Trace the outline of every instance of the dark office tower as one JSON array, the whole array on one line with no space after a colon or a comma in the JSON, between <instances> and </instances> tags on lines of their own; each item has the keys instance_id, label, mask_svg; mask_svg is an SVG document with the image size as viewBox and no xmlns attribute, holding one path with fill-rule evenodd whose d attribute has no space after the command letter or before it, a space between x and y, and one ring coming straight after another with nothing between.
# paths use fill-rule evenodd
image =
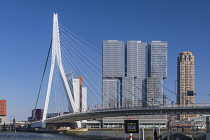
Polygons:
<instances>
[{"instance_id":1,"label":"dark office tower","mask_svg":"<svg viewBox=\"0 0 210 140\"><path fill-rule=\"evenodd\" d=\"M178 55L177 77L177 104L181 106L184 106L189 107L194 105L194 57L192 53L190 52L183 52ZM189 114L187 115L180 115L179 114L178 119L189 118L195 116L194 114Z\"/></svg>"},{"instance_id":2,"label":"dark office tower","mask_svg":"<svg viewBox=\"0 0 210 140\"><path fill-rule=\"evenodd\" d=\"M125 75L125 52L124 41L113 40L109 40L107 41L103 41L103 47L102 45L103 50L102 55L102 68L103 66L102 75L102 89L103 97L102 95L103 104L103 108L114 108L120 106L121 102L121 93L122 77L126 76Z\"/></svg>"},{"instance_id":3,"label":"dark office tower","mask_svg":"<svg viewBox=\"0 0 210 140\"><path fill-rule=\"evenodd\" d=\"M148 69L147 88L147 105L150 106L162 106L164 101L163 100L163 78L164 80L167 76L167 42L161 41L152 41L148 46Z\"/></svg>"},{"instance_id":4,"label":"dark office tower","mask_svg":"<svg viewBox=\"0 0 210 140\"><path fill-rule=\"evenodd\" d=\"M122 79L122 106L125 107L130 107L139 106L141 107L144 102L145 98L146 91L145 84L146 86L145 80L147 76L147 67L146 63L147 59L146 60L147 56L146 50L147 52L146 46L147 48L147 43L139 41L127 41L126 46L126 64L125 62L126 68L125 67L126 75L127 76Z\"/></svg>"}]
</instances>

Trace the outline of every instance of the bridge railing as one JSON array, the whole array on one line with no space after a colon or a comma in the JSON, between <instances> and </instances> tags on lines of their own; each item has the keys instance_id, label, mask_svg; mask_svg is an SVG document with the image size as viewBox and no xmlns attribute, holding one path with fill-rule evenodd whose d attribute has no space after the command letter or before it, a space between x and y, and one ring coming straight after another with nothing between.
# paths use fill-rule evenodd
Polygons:
<instances>
[{"instance_id":1,"label":"bridge railing","mask_svg":"<svg viewBox=\"0 0 210 140\"><path fill-rule=\"evenodd\" d=\"M89 112L99 111L114 110L120 110L135 109L147 109L151 108L149 109L160 108L190 108L205 107L209 107L210 105L210 103L204 103L200 104L196 104L180 105L171 105L157 106L153 106L141 107L137 106L131 107L123 107L111 108L107 108L97 109L86 111Z\"/></svg>"},{"instance_id":2,"label":"bridge railing","mask_svg":"<svg viewBox=\"0 0 210 140\"><path fill-rule=\"evenodd\" d=\"M182 105L173 105L157 106L151 106L143 107L137 106L131 107L127 107L111 108L103 108L90 110L79 112L64 114L57 116L51 118L56 118L61 116L65 116L71 114L73 115L74 114L86 113L91 112L89 113L94 112L109 111L111 111L116 110L114 111L121 110L128 110L143 109L155 109L174 108L174 109L178 108L176 109L181 108L201 108L199 107L205 108L210 107L210 103L203 103L201 104Z\"/></svg>"}]
</instances>

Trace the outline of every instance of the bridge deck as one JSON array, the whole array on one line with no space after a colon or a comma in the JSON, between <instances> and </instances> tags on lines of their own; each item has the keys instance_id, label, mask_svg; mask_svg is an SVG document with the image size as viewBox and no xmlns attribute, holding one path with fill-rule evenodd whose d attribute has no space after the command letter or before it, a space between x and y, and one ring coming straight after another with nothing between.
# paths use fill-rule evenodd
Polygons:
<instances>
[{"instance_id":1,"label":"bridge deck","mask_svg":"<svg viewBox=\"0 0 210 140\"><path fill-rule=\"evenodd\" d=\"M201 107L173 107L155 108L145 108L137 109L139 108L131 109L113 109L109 110L103 109L96 110L85 112L76 113L72 113L47 119L46 122L47 123L61 123L72 122L76 121L92 119L96 118L111 117L122 116L141 115L155 115L166 114L170 115L175 114L175 115L180 114L210 114L210 106L203 106Z\"/></svg>"}]
</instances>

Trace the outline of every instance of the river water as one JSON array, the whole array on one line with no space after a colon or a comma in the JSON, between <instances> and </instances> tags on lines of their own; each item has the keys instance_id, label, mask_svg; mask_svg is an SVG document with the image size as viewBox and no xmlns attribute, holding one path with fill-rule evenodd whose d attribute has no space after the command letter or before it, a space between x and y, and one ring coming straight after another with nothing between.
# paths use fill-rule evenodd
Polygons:
<instances>
[{"instance_id":1,"label":"river water","mask_svg":"<svg viewBox=\"0 0 210 140\"><path fill-rule=\"evenodd\" d=\"M124 131L90 131L83 133L73 133L67 134L49 133L45 133L27 132L15 132L17 133L11 132L1 132L0 130L0 140L126 140L124 139L129 140L129 134L127 134L125 135ZM145 131L145 138L150 135L151 137L153 134L153 132L151 131ZM139 140L139 134L133 134L133 140ZM160 133L163 134L167 132L163 131Z\"/></svg>"},{"instance_id":2,"label":"river water","mask_svg":"<svg viewBox=\"0 0 210 140\"><path fill-rule=\"evenodd\" d=\"M117 131L90 131L85 133L80 133L74 134L76 133L68 134L61 134L45 133L27 132L15 132L17 133L11 132L0 132L0 140L103 140L101 139L108 140L124 140L125 135L124 132L120 131L119 132ZM129 134L126 135L127 139L129 139ZM137 135L136 137L138 137Z\"/></svg>"}]
</instances>

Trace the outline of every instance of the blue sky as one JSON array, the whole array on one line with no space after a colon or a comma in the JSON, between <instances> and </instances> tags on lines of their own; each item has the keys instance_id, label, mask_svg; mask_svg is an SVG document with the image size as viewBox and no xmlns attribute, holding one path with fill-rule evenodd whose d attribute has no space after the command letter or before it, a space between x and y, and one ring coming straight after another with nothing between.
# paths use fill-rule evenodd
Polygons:
<instances>
[{"instance_id":1,"label":"blue sky","mask_svg":"<svg viewBox=\"0 0 210 140\"><path fill-rule=\"evenodd\" d=\"M18 120L26 120L31 114L30 110L34 108L43 69L52 34L52 25L53 13L59 13L59 23L66 27L90 43L100 48L103 40L140 40L148 43L153 40L157 40L168 41L168 77L165 81L164 86L174 91L174 82L176 79L176 72L177 58L180 52L185 51L191 51L195 57L195 79L197 96L195 96L196 102L201 103L209 102L210 96L210 76L209 72L210 66L209 62L210 40L210 1L206 0L130 0L39 0L29 1L27 0L0 0L0 51L1 66L0 73L0 99L7 99L8 112L7 116L8 120L14 116ZM175 100L175 96L166 91L167 96Z\"/></svg>"}]
</instances>

